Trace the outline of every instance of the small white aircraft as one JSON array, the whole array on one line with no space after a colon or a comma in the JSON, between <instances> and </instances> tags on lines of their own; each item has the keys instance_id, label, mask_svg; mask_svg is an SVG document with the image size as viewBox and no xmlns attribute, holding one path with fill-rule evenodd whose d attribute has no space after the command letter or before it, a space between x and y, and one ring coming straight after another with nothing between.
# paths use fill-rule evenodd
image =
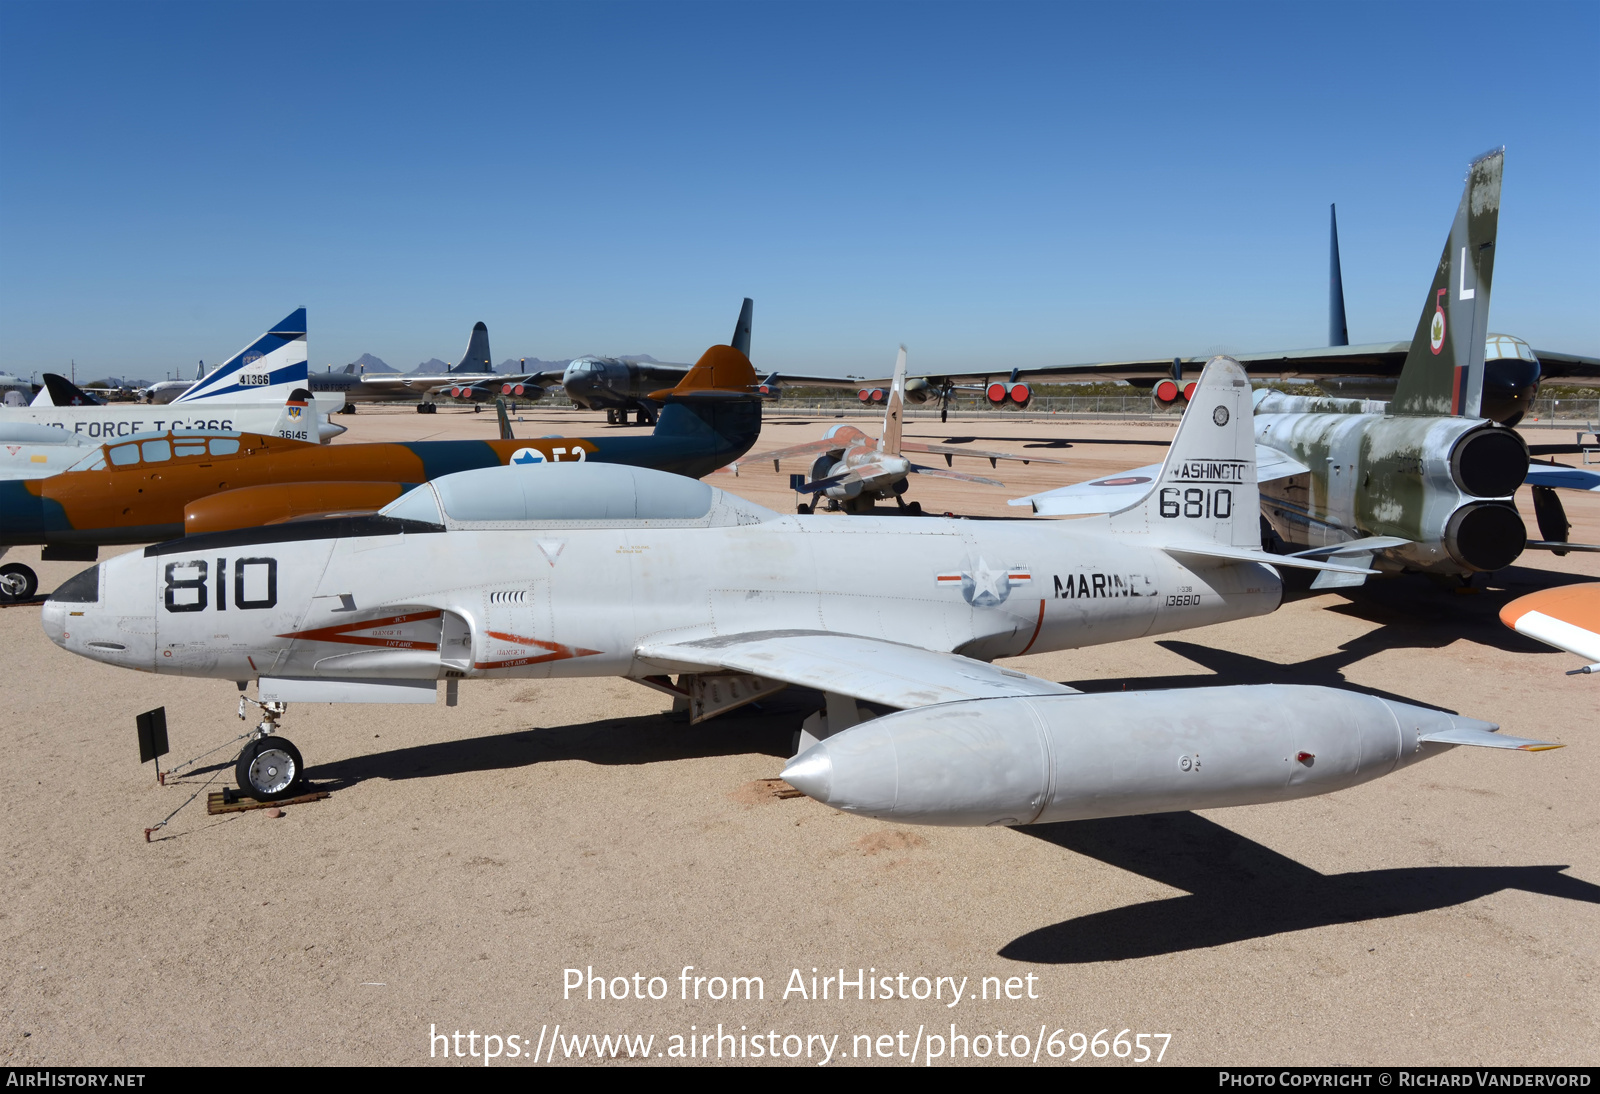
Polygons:
<instances>
[{"instance_id":1,"label":"small white aircraft","mask_svg":"<svg viewBox=\"0 0 1600 1094\"><path fill-rule=\"evenodd\" d=\"M33 399L35 385L28 381L7 373L0 373L0 406L15 407L25 406Z\"/></svg>"},{"instance_id":2,"label":"small white aircraft","mask_svg":"<svg viewBox=\"0 0 1600 1094\"><path fill-rule=\"evenodd\" d=\"M814 458L808 481L798 487L799 491L827 498L829 507L855 513L871 513L876 499L894 498L900 507L912 513L921 513L920 502L906 503L901 496L907 491L908 475L915 474L991 485L1004 486L994 479L911 463L902 453L914 452L943 455L948 465L954 456L988 459L993 467L999 459L1022 462L1063 463L1049 458L1020 456L956 446L905 441L902 437L906 384L907 352L900 346L885 412L883 434L876 440L852 425L834 425L820 440L748 457L728 466L736 474L742 464L771 460L776 473L783 459ZM813 505L801 503L799 513L813 512Z\"/></svg>"},{"instance_id":3,"label":"small white aircraft","mask_svg":"<svg viewBox=\"0 0 1600 1094\"><path fill-rule=\"evenodd\" d=\"M1282 598L1277 565L1346 572L1342 564L1267 556L1260 548L1249 382L1237 362L1221 357L1209 363L1163 467L1142 499L1115 514L1078 521L852 518L778 514L685 477L600 463L517 465L451 474L414 488L375 516L289 523L182 538L109 560L65 582L41 609L45 633L69 652L134 670L258 683L263 720L235 766L242 790L264 800L292 794L303 773L300 752L275 732L287 702L434 702L440 678L451 702L460 679L619 675L683 698L697 722L796 684L824 692L826 707L805 722L792 782L810 795L863 813L916 800L942 823L1030 823L1057 791L1093 799L1097 786L1120 788L1107 802L1126 813L1145 810L1125 773L1158 768L1178 789L1146 798L1166 809L1276 800L1342 788L1458 743L1531 748L1473 720L1320 688L1205 689L1123 696L1079 696L1069 687L988 663L997 658L1092 645L1270 613ZM1138 715L1085 763L1056 775L1052 738L1081 708L1090 724L1115 724L1118 710ZM978 720L892 738L851 736L929 712L972 712ZM872 742L869 777L849 773L852 740ZM858 702L902 709L870 725ZM895 778L897 762L919 781Z\"/></svg>"}]
</instances>

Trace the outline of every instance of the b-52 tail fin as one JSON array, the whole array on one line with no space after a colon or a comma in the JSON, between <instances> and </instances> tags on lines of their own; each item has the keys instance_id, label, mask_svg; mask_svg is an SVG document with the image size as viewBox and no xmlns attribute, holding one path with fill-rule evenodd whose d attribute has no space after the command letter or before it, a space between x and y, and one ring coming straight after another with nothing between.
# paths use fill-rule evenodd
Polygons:
<instances>
[{"instance_id":1,"label":"b-52 tail fin","mask_svg":"<svg viewBox=\"0 0 1600 1094\"><path fill-rule=\"evenodd\" d=\"M729 344L734 348L738 350L748 359L751 355L751 342L753 315L753 300L749 298L744 298L733 336Z\"/></svg>"},{"instance_id":2,"label":"b-52 tail fin","mask_svg":"<svg viewBox=\"0 0 1600 1094\"><path fill-rule=\"evenodd\" d=\"M1462 197L1398 382L1390 413L1411 416L1480 416L1489 303L1501 191L1504 148L1480 156L1470 165Z\"/></svg>"},{"instance_id":3,"label":"b-52 tail fin","mask_svg":"<svg viewBox=\"0 0 1600 1094\"><path fill-rule=\"evenodd\" d=\"M480 321L474 325L467 348L460 362L449 370L449 374L466 373L478 374L494 372L491 357L486 324Z\"/></svg>"}]
</instances>

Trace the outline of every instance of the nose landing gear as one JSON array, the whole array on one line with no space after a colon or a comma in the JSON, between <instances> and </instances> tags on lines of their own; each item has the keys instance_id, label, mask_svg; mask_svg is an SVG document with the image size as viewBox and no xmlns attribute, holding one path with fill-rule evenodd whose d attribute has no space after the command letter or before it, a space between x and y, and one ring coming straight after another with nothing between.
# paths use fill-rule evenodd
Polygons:
<instances>
[{"instance_id":1,"label":"nose landing gear","mask_svg":"<svg viewBox=\"0 0 1600 1094\"><path fill-rule=\"evenodd\" d=\"M286 711L286 703L270 701L261 702L241 695L238 714L241 721L246 719L247 704L260 708L262 719L236 762L235 774L240 791L260 801L278 800L292 795L303 781L303 760L296 746L286 738L277 735L278 721Z\"/></svg>"},{"instance_id":2,"label":"nose landing gear","mask_svg":"<svg viewBox=\"0 0 1600 1094\"><path fill-rule=\"evenodd\" d=\"M35 572L28 566L18 563L10 563L0 567L0 601L10 602L27 600L33 597L37 590L37 578Z\"/></svg>"}]
</instances>

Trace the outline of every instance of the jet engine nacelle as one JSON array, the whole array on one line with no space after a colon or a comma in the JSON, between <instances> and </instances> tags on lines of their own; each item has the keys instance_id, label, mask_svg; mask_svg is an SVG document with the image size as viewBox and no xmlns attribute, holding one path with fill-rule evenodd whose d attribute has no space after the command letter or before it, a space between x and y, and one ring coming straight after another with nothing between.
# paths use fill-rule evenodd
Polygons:
<instances>
[{"instance_id":1,"label":"jet engine nacelle","mask_svg":"<svg viewBox=\"0 0 1600 1094\"><path fill-rule=\"evenodd\" d=\"M989 383L985 391L986 399L992 407L999 408L1009 404L1013 405L1020 409L1025 409L1031 401L1032 393L1028 384L1021 382L1014 383L996 381Z\"/></svg>"},{"instance_id":2,"label":"jet engine nacelle","mask_svg":"<svg viewBox=\"0 0 1600 1094\"><path fill-rule=\"evenodd\" d=\"M1197 381L1191 381L1186 384L1182 384L1176 380L1168 378L1156 383L1152 391L1154 398L1162 405L1170 405L1181 398L1186 404L1192 397L1197 385Z\"/></svg>"},{"instance_id":3,"label":"jet engine nacelle","mask_svg":"<svg viewBox=\"0 0 1600 1094\"><path fill-rule=\"evenodd\" d=\"M905 398L909 402L920 405L925 403L937 394L932 385L924 378L915 378L907 381L904 391Z\"/></svg>"},{"instance_id":4,"label":"jet engine nacelle","mask_svg":"<svg viewBox=\"0 0 1600 1094\"><path fill-rule=\"evenodd\" d=\"M1308 474L1261 484L1264 515L1286 542L1322 546L1363 535L1391 535L1414 541L1379 554L1393 566L1445 573L1492 571L1512 563L1526 546L1526 528L1509 498L1525 479L1530 462L1526 444L1516 432L1478 419L1410 417L1355 413L1257 413L1257 440L1287 453L1314 470ZM1262 407L1277 405L1263 398Z\"/></svg>"},{"instance_id":5,"label":"jet engine nacelle","mask_svg":"<svg viewBox=\"0 0 1600 1094\"><path fill-rule=\"evenodd\" d=\"M1144 692L982 699L898 711L830 736L791 762L783 777L801 791L838 810L904 823L956 826L1025 825L1285 801L1328 793L1369 781L1451 747L1423 738L1493 732L1489 723L1368 695L1314 686L1262 685Z\"/></svg>"},{"instance_id":6,"label":"jet engine nacelle","mask_svg":"<svg viewBox=\"0 0 1600 1094\"><path fill-rule=\"evenodd\" d=\"M858 390L858 397L863 404L872 405L882 404L887 399L887 392L880 388L871 388Z\"/></svg>"}]
</instances>

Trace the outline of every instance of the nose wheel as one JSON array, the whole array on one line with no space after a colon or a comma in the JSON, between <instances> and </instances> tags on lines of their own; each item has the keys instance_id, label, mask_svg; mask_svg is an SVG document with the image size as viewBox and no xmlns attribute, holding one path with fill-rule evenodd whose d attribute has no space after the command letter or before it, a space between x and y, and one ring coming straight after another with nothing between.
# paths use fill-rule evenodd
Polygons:
<instances>
[{"instance_id":1,"label":"nose wheel","mask_svg":"<svg viewBox=\"0 0 1600 1094\"><path fill-rule=\"evenodd\" d=\"M246 718L247 703L260 709L262 720L236 762L235 774L237 783L242 792L260 801L278 800L295 794L303 781L304 764L300 752L292 742L276 733L278 722L287 706L280 702L259 702L240 696L239 718Z\"/></svg>"},{"instance_id":2,"label":"nose wheel","mask_svg":"<svg viewBox=\"0 0 1600 1094\"><path fill-rule=\"evenodd\" d=\"M10 602L27 600L35 595L38 583L36 573L29 567L19 563L11 563L0 566L0 601Z\"/></svg>"},{"instance_id":3,"label":"nose wheel","mask_svg":"<svg viewBox=\"0 0 1600 1094\"><path fill-rule=\"evenodd\" d=\"M242 792L261 801L271 801L290 796L302 783L303 763L300 753L293 743L283 737L268 737L250 741L236 763L236 779Z\"/></svg>"}]
</instances>

